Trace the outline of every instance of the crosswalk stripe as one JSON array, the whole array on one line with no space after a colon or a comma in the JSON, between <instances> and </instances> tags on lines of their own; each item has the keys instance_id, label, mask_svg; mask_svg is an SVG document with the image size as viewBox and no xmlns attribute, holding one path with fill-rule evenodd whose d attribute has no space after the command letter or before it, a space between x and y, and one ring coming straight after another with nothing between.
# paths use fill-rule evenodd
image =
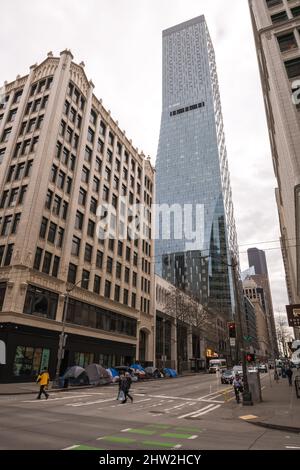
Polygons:
<instances>
[{"instance_id":1,"label":"crosswalk stripe","mask_svg":"<svg viewBox=\"0 0 300 470\"><path fill-rule=\"evenodd\" d=\"M191 417L198 417L213 411L219 408L222 405L217 405L215 406L214 406L211 408L201 412L197 414L195 414Z\"/></svg>"},{"instance_id":2,"label":"crosswalk stripe","mask_svg":"<svg viewBox=\"0 0 300 470\"><path fill-rule=\"evenodd\" d=\"M212 408L214 406L212 403L211 405L207 405L207 406L199 410L194 410L194 411L178 417L178 419L182 419L189 416L194 415L194 414L205 410L208 409Z\"/></svg>"}]
</instances>

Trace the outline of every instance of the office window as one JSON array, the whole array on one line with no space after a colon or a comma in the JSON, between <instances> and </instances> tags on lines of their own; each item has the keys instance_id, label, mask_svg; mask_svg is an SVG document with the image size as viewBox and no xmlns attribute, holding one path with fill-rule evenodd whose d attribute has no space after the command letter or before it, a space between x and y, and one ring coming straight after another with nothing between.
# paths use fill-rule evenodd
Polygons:
<instances>
[{"instance_id":1,"label":"office window","mask_svg":"<svg viewBox=\"0 0 300 470\"><path fill-rule=\"evenodd\" d=\"M300 16L300 6L296 6L298 7L291 8L291 10L293 17L297 17Z\"/></svg>"},{"instance_id":2,"label":"office window","mask_svg":"<svg viewBox=\"0 0 300 470\"><path fill-rule=\"evenodd\" d=\"M125 268L125 272L124 281L127 283L129 283L130 275L130 269L126 267Z\"/></svg>"},{"instance_id":3,"label":"office window","mask_svg":"<svg viewBox=\"0 0 300 470\"><path fill-rule=\"evenodd\" d=\"M11 135L12 128L8 128L6 129L5 129L2 135L2 140L0 141L4 142L7 142L9 139L10 133Z\"/></svg>"},{"instance_id":4,"label":"office window","mask_svg":"<svg viewBox=\"0 0 300 470\"><path fill-rule=\"evenodd\" d=\"M120 287L119 285L115 285L115 287L114 300L118 302L120 301Z\"/></svg>"},{"instance_id":5,"label":"office window","mask_svg":"<svg viewBox=\"0 0 300 470\"><path fill-rule=\"evenodd\" d=\"M69 160L69 167L71 171L74 171L75 167L76 160L76 156L72 154Z\"/></svg>"},{"instance_id":6,"label":"office window","mask_svg":"<svg viewBox=\"0 0 300 470\"><path fill-rule=\"evenodd\" d=\"M117 209L118 202L118 198L114 193L112 196L112 204L115 209Z\"/></svg>"},{"instance_id":7,"label":"office window","mask_svg":"<svg viewBox=\"0 0 300 470\"><path fill-rule=\"evenodd\" d=\"M131 252L130 247L126 247L126 261L130 261Z\"/></svg>"},{"instance_id":8,"label":"office window","mask_svg":"<svg viewBox=\"0 0 300 470\"><path fill-rule=\"evenodd\" d=\"M277 5L278 5L282 4L282 0L266 0L267 6L269 8L271 8Z\"/></svg>"},{"instance_id":9,"label":"office window","mask_svg":"<svg viewBox=\"0 0 300 470\"><path fill-rule=\"evenodd\" d=\"M71 263L69 264L68 275L68 282L74 284L76 283L77 267L77 266Z\"/></svg>"},{"instance_id":10,"label":"office window","mask_svg":"<svg viewBox=\"0 0 300 470\"><path fill-rule=\"evenodd\" d=\"M82 276L81 287L85 289L87 289L89 288L90 272L85 270L82 271Z\"/></svg>"},{"instance_id":11,"label":"office window","mask_svg":"<svg viewBox=\"0 0 300 470\"><path fill-rule=\"evenodd\" d=\"M84 189L80 187L78 200L78 204L83 205L81 206L85 206L86 202L86 197L87 193Z\"/></svg>"},{"instance_id":12,"label":"office window","mask_svg":"<svg viewBox=\"0 0 300 470\"><path fill-rule=\"evenodd\" d=\"M118 242L118 256L122 257L123 255L123 242L119 241Z\"/></svg>"},{"instance_id":13,"label":"office window","mask_svg":"<svg viewBox=\"0 0 300 470\"><path fill-rule=\"evenodd\" d=\"M2 162L5 154L6 148L2 148L1 150L0 148L0 165Z\"/></svg>"},{"instance_id":14,"label":"office window","mask_svg":"<svg viewBox=\"0 0 300 470\"><path fill-rule=\"evenodd\" d=\"M82 230L83 224L84 216L81 212L77 211L76 213L75 224L75 228L79 230Z\"/></svg>"},{"instance_id":15,"label":"office window","mask_svg":"<svg viewBox=\"0 0 300 470\"><path fill-rule=\"evenodd\" d=\"M116 267L116 278L121 279L122 271L122 267L121 263L117 262Z\"/></svg>"},{"instance_id":16,"label":"office window","mask_svg":"<svg viewBox=\"0 0 300 470\"><path fill-rule=\"evenodd\" d=\"M57 225L52 222L51 222L49 227L48 238L48 242L53 243L54 243L56 235L57 227Z\"/></svg>"},{"instance_id":17,"label":"office window","mask_svg":"<svg viewBox=\"0 0 300 470\"><path fill-rule=\"evenodd\" d=\"M104 151L104 142L99 138L97 142L97 151L101 153L102 155Z\"/></svg>"},{"instance_id":18,"label":"office window","mask_svg":"<svg viewBox=\"0 0 300 470\"><path fill-rule=\"evenodd\" d=\"M94 197L91 197L90 206L90 212L94 214L96 214L98 202Z\"/></svg>"},{"instance_id":19,"label":"office window","mask_svg":"<svg viewBox=\"0 0 300 470\"><path fill-rule=\"evenodd\" d=\"M60 212L62 198L57 195L55 195L53 205L53 214L57 216L59 216Z\"/></svg>"},{"instance_id":20,"label":"office window","mask_svg":"<svg viewBox=\"0 0 300 470\"><path fill-rule=\"evenodd\" d=\"M298 57L296 58L285 62L285 66L286 68L287 74L290 79L295 78L300 76L300 57Z\"/></svg>"},{"instance_id":21,"label":"office window","mask_svg":"<svg viewBox=\"0 0 300 470\"><path fill-rule=\"evenodd\" d=\"M20 190L18 202L18 204L22 204L24 200L25 195L27 191L27 184L26 186L22 186Z\"/></svg>"},{"instance_id":22,"label":"office window","mask_svg":"<svg viewBox=\"0 0 300 470\"><path fill-rule=\"evenodd\" d=\"M119 160L117 158L115 161L116 170L119 174L120 172L121 164Z\"/></svg>"},{"instance_id":23,"label":"office window","mask_svg":"<svg viewBox=\"0 0 300 470\"><path fill-rule=\"evenodd\" d=\"M132 293L131 303L131 307L134 308L136 308L136 294L134 293Z\"/></svg>"},{"instance_id":24,"label":"office window","mask_svg":"<svg viewBox=\"0 0 300 470\"><path fill-rule=\"evenodd\" d=\"M42 272L48 274L49 274L50 270L51 263L52 259L52 254L49 252L45 251L44 256L43 264L42 268Z\"/></svg>"},{"instance_id":25,"label":"office window","mask_svg":"<svg viewBox=\"0 0 300 470\"><path fill-rule=\"evenodd\" d=\"M36 250L34 262L33 268L37 270L41 269L40 268L41 261L43 250L41 248L37 248Z\"/></svg>"},{"instance_id":26,"label":"office window","mask_svg":"<svg viewBox=\"0 0 300 470\"><path fill-rule=\"evenodd\" d=\"M88 128L88 133L87 138L88 142L93 143L94 141L94 134L95 134L93 130L90 128Z\"/></svg>"},{"instance_id":27,"label":"office window","mask_svg":"<svg viewBox=\"0 0 300 470\"><path fill-rule=\"evenodd\" d=\"M103 252L102 252L98 250L97 249L96 262L96 267L99 267L97 268L102 269L103 263Z\"/></svg>"},{"instance_id":28,"label":"office window","mask_svg":"<svg viewBox=\"0 0 300 470\"><path fill-rule=\"evenodd\" d=\"M10 196L8 202L8 207L12 207L16 206L17 202L18 192L19 194L19 188L13 188L11 191Z\"/></svg>"},{"instance_id":29,"label":"office window","mask_svg":"<svg viewBox=\"0 0 300 470\"><path fill-rule=\"evenodd\" d=\"M133 287L136 287L137 285L137 273L135 272L133 272L132 277L132 281Z\"/></svg>"},{"instance_id":30,"label":"office window","mask_svg":"<svg viewBox=\"0 0 300 470\"><path fill-rule=\"evenodd\" d=\"M94 293L95 293L99 294L100 292L101 281L101 277L100 277L97 275L95 275L94 278L94 285L93 289Z\"/></svg>"},{"instance_id":31,"label":"office window","mask_svg":"<svg viewBox=\"0 0 300 470\"><path fill-rule=\"evenodd\" d=\"M57 244L56 246L60 248L61 247L62 247L64 235L64 229L61 227L59 227L58 231Z\"/></svg>"},{"instance_id":32,"label":"office window","mask_svg":"<svg viewBox=\"0 0 300 470\"><path fill-rule=\"evenodd\" d=\"M127 180L128 176L128 171L124 166L123 171L123 179Z\"/></svg>"},{"instance_id":33,"label":"office window","mask_svg":"<svg viewBox=\"0 0 300 470\"><path fill-rule=\"evenodd\" d=\"M93 182L92 187L93 191L94 191L98 193L99 192L100 182L98 178L94 176L93 178Z\"/></svg>"},{"instance_id":34,"label":"office window","mask_svg":"<svg viewBox=\"0 0 300 470\"><path fill-rule=\"evenodd\" d=\"M91 162L92 154L92 150L88 147L86 145L84 158L87 162Z\"/></svg>"},{"instance_id":35,"label":"office window","mask_svg":"<svg viewBox=\"0 0 300 470\"><path fill-rule=\"evenodd\" d=\"M41 129L44 119L44 115L42 115L38 117L36 125L36 130L37 130Z\"/></svg>"},{"instance_id":36,"label":"office window","mask_svg":"<svg viewBox=\"0 0 300 470\"><path fill-rule=\"evenodd\" d=\"M23 91L24 90L19 90L21 91L17 91L14 96L13 103L14 104L18 104L20 102Z\"/></svg>"},{"instance_id":37,"label":"office window","mask_svg":"<svg viewBox=\"0 0 300 470\"><path fill-rule=\"evenodd\" d=\"M8 235L10 231L10 227L12 220L12 215L7 215L9 216L5 216L4 221L2 226L1 235L2 236L6 236Z\"/></svg>"},{"instance_id":38,"label":"office window","mask_svg":"<svg viewBox=\"0 0 300 470\"><path fill-rule=\"evenodd\" d=\"M88 236L93 237L94 237L95 227L95 223L91 220L89 218L87 232Z\"/></svg>"},{"instance_id":39,"label":"office window","mask_svg":"<svg viewBox=\"0 0 300 470\"><path fill-rule=\"evenodd\" d=\"M109 145L113 146L114 142L114 137L112 133L110 132L109 131L108 141Z\"/></svg>"},{"instance_id":40,"label":"office window","mask_svg":"<svg viewBox=\"0 0 300 470\"><path fill-rule=\"evenodd\" d=\"M134 266L137 266L138 258L138 253L136 252L134 252L133 257L133 262Z\"/></svg>"},{"instance_id":41,"label":"office window","mask_svg":"<svg viewBox=\"0 0 300 470\"><path fill-rule=\"evenodd\" d=\"M82 170L81 181L87 183L89 182L89 173L90 173L88 169L84 166Z\"/></svg>"},{"instance_id":42,"label":"office window","mask_svg":"<svg viewBox=\"0 0 300 470\"><path fill-rule=\"evenodd\" d=\"M15 214L13 223L11 233L13 234L17 233L18 226L20 221L21 215L21 213L16 213L18 214Z\"/></svg>"},{"instance_id":43,"label":"office window","mask_svg":"<svg viewBox=\"0 0 300 470\"><path fill-rule=\"evenodd\" d=\"M13 109L15 110L11 110L8 117L8 122L14 122L15 120L15 118L17 114L17 109Z\"/></svg>"},{"instance_id":44,"label":"office window","mask_svg":"<svg viewBox=\"0 0 300 470\"><path fill-rule=\"evenodd\" d=\"M63 201L62 217L65 221L67 217L68 207L68 203L65 201Z\"/></svg>"},{"instance_id":45,"label":"office window","mask_svg":"<svg viewBox=\"0 0 300 470\"><path fill-rule=\"evenodd\" d=\"M9 244L7 247L4 262L4 266L9 266L11 262L13 252L14 244Z\"/></svg>"},{"instance_id":46,"label":"office window","mask_svg":"<svg viewBox=\"0 0 300 470\"><path fill-rule=\"evenodd\" d=\"M105 282L105 290L104 294L106 298L110 298L111 292L111 282L107 280Z\"/></svg>"},{"instance_id":47,"label":"office window","mask_svg":"<svg viewBox=\"0 0 300 470\"><path fill-rule=\"evenodd\" d=\"M278 42L281 52L289 51L289 50L297 48L297 42L295 38L294 33L290 33L285 35L277 37Z\"/></svg>"},{"instance_id":48,"label":"office window","mask_svg":"<svg viewBox=\"0 0 300 470\"><path fill-rule=\"evenodd\" d=\"M13 155L13 159L18 158L18 156L19 156L22 144L21 142L20 142L16 144L15 149Z\"/></svg>"},{"instance_id":49,"label":"office window","mask_svg":"<svg viewBox=\"0 0 300 470\"><path fill-rule=\"evenodd\" d=\"M72 178L68 177L67 178L67 183L66 190L67 194L70 194L71 193L72 183Z\"/></svg>"},{"instance_id":50,"label":"office window","mask_svg":"<svg viewBox=\"0 0 300 470\"><path fill-rule=\"evenodd\" d=\"M107 202L109 199L109 188L105 186L103 188L103 200Z\"/></svg>"},{"instance_id":51,"label":"office window","mask_svg":"<svg viewBox=\"0 0 300 470\"><path fill-rule=\"evenodd\" d=\"M58 275L60 260L60 258L58 256L54 256L54 258L52 270L52 276L57 277Z\"/></svg>"},{"instance_id":52,"label":"office window","mask_svg":"<svg viewBox=\"0 0 300 470\"><path fill-rule=\"evenodd\" d=\"M100 174L102 166L101 161L98 157L96 157L95 164L95 171L99 172Z\"/></svg>"},{"instance_id":53,"label":"office window","mask_svg":"<svg viewBox=\"0 0 300 470\"><path fill-rule=\"evenodd\" d=\"M126 289L124 289L123 296L123 303L124 305L128 305L128 290Z\"/></svg>"},{"instance_id":54,"label":"office window","mask_svg":"<svg viewBox=\"0 0 300 470\"><path fill-rule=\"evenodd\" d=\"M92 259L92 246L90 244L86 244L85 247L84 260L90 263Z\"/></svg>"},{"instance_id":55,"label":"office window","mask_svg":"<svg viewBox=\"0 0 300 470\"><path fill-rule=\"evenodd\" d=\"M113 259L110 257L108 257L107 260L107 267L106 269L109 274L113 273L112 272L113 264Z\"/></svg>"},{"instance_id":56,"label":"office window","mask_svg":"<svg viewBox=\"0 0 300 470\"><path fill-rule=\"evenodd\" d=\"M70 152L65 148L63 149L62 158L62 163L67 166L68 164L69 156Z\"/></svg>"},{"instance_id":57,"label":"office window","mask_svg":"<svg viewBox=\"0 0 300 470\"><path fill-rule=\"evenodd\" d=\"M276 14L272 15L271 16L271 20L273 24L280 23L288 20L288 16L286 11L283 11Z\"/></svg>"},{"instance_id":58,"label":"office window","mask_svg":"<svg viewBox=\"0 0 300 470\"><path fill-rule=\"evenodd\" d=\"M106 130L106 126L102 120L100 123L100 134L103 136L105 136Z\"/></svg>"},{"instance_id":59,"label":"office window","mask_svg":"<svg viewBox=\"0 0 300 470\"><path fill-rule=\"evenodd\" d=\"M81 241L78 237L74 236L73 235L72 243L71 254L75 256L79 256L80 246Z\"/></svg>"}]
</instances>

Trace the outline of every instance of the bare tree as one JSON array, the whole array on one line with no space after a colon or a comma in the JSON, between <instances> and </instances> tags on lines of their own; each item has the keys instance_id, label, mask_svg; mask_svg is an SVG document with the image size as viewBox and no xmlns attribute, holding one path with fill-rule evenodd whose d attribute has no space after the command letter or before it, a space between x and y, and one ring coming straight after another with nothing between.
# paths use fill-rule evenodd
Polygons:
<instances>
[{"instance_id":1,"label":"bare tree","mask_svg":"<svg viewBox=\"0 0 300 470\"><path fill-rule=\"evenodd\" d=\"M216 322L215 315L200 303L199 299L190 293L181 290L175 287L174 286L167 296L165 307L165 313L176 320L177 327L181 325L188 328L188 333L198 335L199 339L203 339L208 337L212 337L215 339L216 333ZM177 346L177 362L180 367L181 353ZM178 337L177 339L177 344L179 344Z\"/></svg>"},{"instance_id":2,"label":"bare tree","mask_svg":"<svg viewBox=\"0 0 300 470\"><path fill-rule=\"evenodd\" d=\"M280 313L275 317L276 323L276 332L279 344L279 348L285 357L289 356L288 342L291 341L292 337L290 330L288 326L286 315L282 314L284 313Z\"/></svg>"}]
</instances>

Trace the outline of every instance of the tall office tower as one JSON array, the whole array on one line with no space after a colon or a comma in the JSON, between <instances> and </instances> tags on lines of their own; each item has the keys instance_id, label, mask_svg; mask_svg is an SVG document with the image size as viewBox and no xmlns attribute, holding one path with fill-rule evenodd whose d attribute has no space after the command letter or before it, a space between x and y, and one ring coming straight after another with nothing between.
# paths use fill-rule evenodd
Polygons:
<instances>
[{"instance_id":1,"label":"tall office tower","mask_svg":"<svg viewBox=\"0 0 300 470\"><path fill-rule=\"evenodd\" d=\"M265 104L275 173L278 185L276 195L281 231L281 243L290 305L300 305L300 32L300 8L299 1L293 0L249 0L250 7ZM295 328L295 335L300 339L300 328Z\"/></svg>"},{"instance_id":2,"label":"tall office tower","mask_svg":"<svg viewBox=\"0 0 300 470\"><path fill-rule=\"evenodd\" d=\"M93 93L93 84L87 79L83 63L76 65L70 51L66 50L58 58L51 54L40 64L32 66L29 74L4 85L4 98L0 107L0 153L3 157L0 174L0 340L6 344L6 365L0 367L1 380L23 380L32 378L42 367L49 367L51 377L55 373L58 350L58 339L65 316L67 337L62 369L74 364L84 366L92 361L107 366L130 363L135 357L143 362L153 360L153 330L154 326L152 294L154 281L153 248L149 233L154 174L150 161L138 152ZM115 229L125 222L130 209L136 202L143 202L148 215L143 240L118 235ZM108 203L116 212L110 210L110 222L102 211L96 209ZM68 301L65 294L69 289Z\"/></svg>"},{"instance_id":3,"label":"tall office tower","mask_svg":"<svg viewBox=\"0 0 300 470\"><path fill-rule=\"evenodd\" d=\"M278 357L279 354L277 338L275 322L273 306L271 290L267 265L266 256L265 252L256 248L251 248L247 250L248 256L249 268L254 268L254 274L249 276L249 278L253 279L258 287L264 290L265 304L265 310L267 321L268 332L269 336L270 352L273 357Z\"/></svg>"},{"instance_id":4,"label":"tall office tower","mask_svg":"<svg viewBox=\"0 0 300 470\"><path fill-rule=\"evenodd\" d=\"M201 302L222 313L227 320L231 316L234 309L234 293L231 260L233 255L237 256L237 242L221 106L214 50L204 15L165 30L163 35L163 104L160 135L156 166L156 190L157 220L160 224L160 232L156 234L156 269L158 274L173 284L194 294ZM171 219L170 236L166 224L169 214ZM195 236L189 236L189 224L195 232ZM169 213L165 210L169 205Z\"/></svg>"}]
</instances>

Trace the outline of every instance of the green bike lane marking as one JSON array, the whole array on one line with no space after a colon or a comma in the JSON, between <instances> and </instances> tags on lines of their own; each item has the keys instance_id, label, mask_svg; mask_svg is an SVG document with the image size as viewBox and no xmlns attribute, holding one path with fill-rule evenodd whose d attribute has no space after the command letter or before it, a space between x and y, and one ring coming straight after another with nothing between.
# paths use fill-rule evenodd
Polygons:
<instances>
[{"instance_id":1,"label":"green bike lane marking","mask_svg":"<svg viewBox=\"0 0 300 470\"><path fill-rule=\"evenodd\" d=\"M147 446L155 447L172 448L178 448L182 446L180 444L176 444L176 442L170 442L152 441L143 441L138 443Z\"/></svg>"},{"instance_id":2,"label":"green bike lane marking","mask_svg":"<svg viewBox=\"0 0 300 470\"><path fill-rule=\"evenodd\" d=\"M170 433L169 432L167 433L161 434L160 437L170 438L179 439L189 439L194 438L196 437L190 434L186 434Z\"/></svg>"},{"instance_id":3,"label":"green bike lane marking","mask_svg":"<svg viewBox=\"0 0 300 470\"><path fill-rule=\"evenodd\" d=\"M105 436L97 439L97 440L101 440L109 442L116 443L131 444L137 442L136 439L127 438L123 437L111 436Z\"/></svg>"},{"instance_id":4,"label":"green bike lane marking","mask_svg":"<svg viewBox=\"0 0 300 470\"><path fill-rule=\"evenodd\" d=\"M79 445L74 445L70 447L63 449L66 450L76 450L74 451L81 450L95 450L100 451L98 450L103 450L105 449L89 446L82 444L77 444Z\"/></svg>"}]
</instances>

